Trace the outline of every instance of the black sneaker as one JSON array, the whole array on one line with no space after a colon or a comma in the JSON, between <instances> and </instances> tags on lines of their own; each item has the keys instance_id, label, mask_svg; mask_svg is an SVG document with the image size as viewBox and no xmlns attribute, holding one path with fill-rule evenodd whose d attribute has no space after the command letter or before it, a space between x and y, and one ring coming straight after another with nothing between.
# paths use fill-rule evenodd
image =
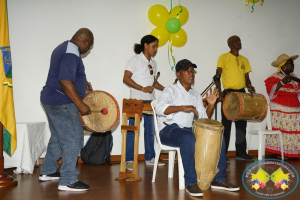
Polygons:
<instances>
[{"instance_id":1,"label":"black sneaker","mask_svg":"<svg viewBox=\"0 0 300 200\"><path fill-rule=\"evenodd\" d=\"M211 184L211 188L216 189L224 190L229 191L237 191L241 189L239 187L234 185L230 183L226 180L222 181L213 181Z\"/></svg>"},{"instance_id":2,"label":"black sneaker","mask_svg":"<svg viewBox=\"0 0 300 200\"><path fill-rule=\"evenodd\" d=\"M69 184L64 186L60 185L58 186L58 190L67 191L77 191L77 192L89 190L90 188L90 186L80 181L78 181L72 184Z\"/></svg>"},{"instance_id":3,"label":"black sneaker","mask_svg":"<svg viewBox=\"0 0 300 200\"><path fill-rule=\"evenodd\" d=\"M230 161L226 156L226 163L229 164L230 162Z\"/></svg>"},{"instance_id":4,"label":"black sneaker","mask_svg":"<svg viewBox=\"0 0 300 200\"><path fill-rule=\"evenodd\" d=\"M250 161L254 161L254 158L250 156L246 153L237 153L235 159L237 160Z\"/></svg>"},{"instance_id":5,"label":"black sneaker","mask_svg":"<svg viewBox=\"0 0 300 200\"><path fill-rule=\"evenodd\" d=\"M45 175L41 175L39 176L39 180L43 181L58 180L60 177L60 172L56 171L58 172L52 173L54 174Z\"/></svg>"},{"instance_id":6,"label":"black sneaker","mask_svg":"<svg viewBox=\"0 0 300 200\"><path fill-rule=\"evenodd\" d=\"M197 184L190 186L186 186L186 191L192 196L203 196L203 192L202 191Z\"/></svg>"}]
</instances>

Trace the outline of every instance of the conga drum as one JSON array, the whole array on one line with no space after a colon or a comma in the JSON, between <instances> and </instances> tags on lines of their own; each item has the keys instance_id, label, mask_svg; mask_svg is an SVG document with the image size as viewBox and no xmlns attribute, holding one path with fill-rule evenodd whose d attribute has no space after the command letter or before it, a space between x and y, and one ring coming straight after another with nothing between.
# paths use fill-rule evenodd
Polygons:
<instances>
[{"instance_id":1,"label":"conga drum","mask_svg":"<svg viewBox=\"0 0 300 200\"><path fill-rule=\"evenodd\" d=\"M195 120L193 128L196 140L195 147L195 165L197 176L197 183L201 190L206 190L210 188L211 182L216 174L217 174L219 170L217 167L221 151L222 140L223 136L223 131L224 127L221 123L215 120L207 119L202 119Z\"/></svg>"},{"instance_id":2,"label":"conga drum","mask_svg":"<svg viewBox=\"0 0 300 200\"><path fill-rule=\"evenodd\" d=\"M263 120L266 116L268 107L268 104L266 98L261 94L255 94L251 95L250 93L231 92L227 94L223 103L223 111L225 116L228 120L235 121L241 120L259 122Z\"/></svg>"},{"instance_id":3,"label":"conga drum","mask_svg":"<svg viewBox=\"0 0 300 200\"><path fill-rule=\"evenodd\" d=\"M90 131L97 132L106 132L110 130L114 127L116 126L119 121L120 118L119 107L117 102L113 96L106 92L98 90L87 93L84 97L82 101L90 107L91 113L90 115L80 116L84 127Z\"/></svg>"}]
</instances>

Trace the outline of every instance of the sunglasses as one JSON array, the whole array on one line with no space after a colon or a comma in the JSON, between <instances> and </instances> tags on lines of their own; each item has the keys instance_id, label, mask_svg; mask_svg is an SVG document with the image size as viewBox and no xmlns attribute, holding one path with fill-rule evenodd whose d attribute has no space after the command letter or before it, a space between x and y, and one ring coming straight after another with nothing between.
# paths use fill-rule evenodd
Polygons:
<instances>
[{"instance_id":1,"label":"sunglasses","mask_svg":"<svg viewBox=\"0 0 300 200\"><path fill-rule=\"evenodd\" d=\"M150 75L153 75L153 69L151 65L149 64L148 66L150 71Z\"/></svg>"}]
</instances>

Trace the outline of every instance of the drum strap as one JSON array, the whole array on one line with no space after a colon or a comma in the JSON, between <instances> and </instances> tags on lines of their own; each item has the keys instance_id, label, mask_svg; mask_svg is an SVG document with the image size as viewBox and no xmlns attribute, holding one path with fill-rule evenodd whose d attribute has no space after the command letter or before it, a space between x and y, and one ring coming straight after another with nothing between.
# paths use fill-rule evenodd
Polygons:
<instances>
[{"instance_id":1,"label":"drum strap","mask_svg":"<svg viewBox=\"0 0 300 200\"><path fill-rule=\"evenodd\" d=\"M52 88L54 87L49 86L50 88L55 90L60 93L66 96L63 92L58 90L59 89Z\"/></svg>"},{"instance_id":2,"label":"drum strap","mask_svg":"<svg viewBox=\"0 0 300 200\"><path fill-rule=\"evenodd\" d=\"M56 91L64 95L66 95L64 93L56 89L55 88Z\"/></svg>"}]
</instances>

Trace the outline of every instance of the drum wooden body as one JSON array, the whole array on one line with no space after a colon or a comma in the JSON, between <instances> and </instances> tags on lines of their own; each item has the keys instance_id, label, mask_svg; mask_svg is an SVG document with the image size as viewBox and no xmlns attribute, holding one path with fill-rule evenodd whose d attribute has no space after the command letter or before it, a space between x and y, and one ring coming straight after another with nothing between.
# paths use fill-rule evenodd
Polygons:
<instances>
[{"instance_id":1,"label":"drum wooden body","mask_svg":"<svg viewBox=\"0 0 300 200\"><path fill-rule=\"evenodd\" d=\"M196 140L195 147L195 165L197 176L198 185L201 190L205 190L209 189L211 182L216 174L217 174L219 170L217 166L219 160L221 149L223 135L223 131L224 127L221 123L215 120L207 119L198 119L194 124L194 132Z\"/></svg>"},{"instance_id":2,"label":"drum wooden body","mask_svg":"<svg viewBox=\"0 0 300 200\"><path fill-rule=\"evenodd\" d=\"M223 111L225 116L228 120L235 121L241 120L250 121L255 121L259 122L263 120L265 117L267 113L268 106L266 98L261 94L253 94L253 98L251 94L247 93L233 92L231 92L227 94L223 103Z\"/></svg>"},{"instance_id":3,"label":"drum wooden body","mask_svg":"<svg viewBox=\"0 0 300 200\"><path fill-rule=\"evenodd\" d=\"M106 92L98 90L97 90L86 94L83 99L83 102L89 106L91 111L90 115L80 116L84 126L89 130L95 132L106 132L112 129L119 122L120 116L119 110L119 106L117 102L114 98L113 96ZM106 112L107 109L107 114Z\"/></svg>"}]
</instances>

